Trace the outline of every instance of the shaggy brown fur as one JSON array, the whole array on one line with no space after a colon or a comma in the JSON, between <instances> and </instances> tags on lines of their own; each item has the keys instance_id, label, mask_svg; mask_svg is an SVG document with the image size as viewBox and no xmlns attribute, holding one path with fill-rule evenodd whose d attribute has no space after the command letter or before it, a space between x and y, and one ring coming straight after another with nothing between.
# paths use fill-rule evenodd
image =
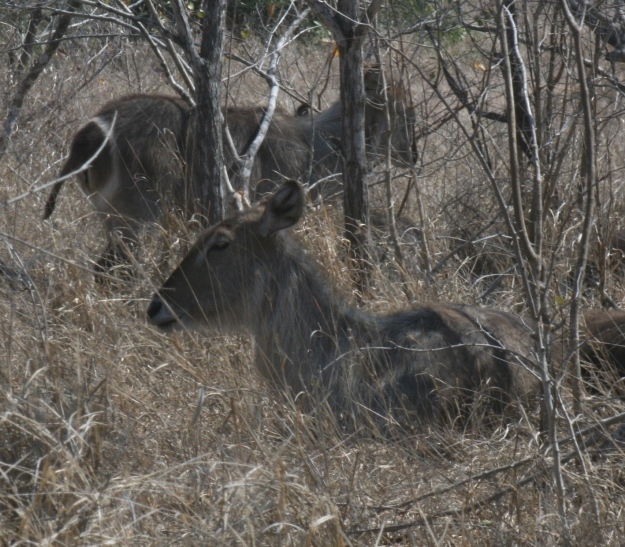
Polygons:
<instances>
[{"instance_id":1,"label":"shaggy brown fur","mask_svg":"<svg viewBox=\"0 0 625 547\"><path fill-rule=\"evenodd\" d=\"M582 354L593 366L595 370L591 371L605 377L610 384L617 377L625 377L625 311L619 310L594 310L586 313L584 318L588 336L582 347Z\"/></svg>"},{"instance_id":2,"label":"shaggy brown fur","mask_svg":"<svg viewBox=\"0 0 625 547\"><path fill-rule=\"evenodd\" d=\"M197 118L193 109L180 99L161 95L132 95L111 101L102 107L73 137L69 156L60 172L61 177L70 174L92 160L89 168L78 176L81 188L103 220L110 240L108 254L114 257L118 252L110 236L116 231L129 242L136 243L138 227L145 222L160 222L164 211L181 211L186 218L201 209L198 205L203 181L192 181L189 177L194 148L192 139ZM276 111L253 165L250 183L258 195L268 192L286 178L303 179L312 167L311 183L339 172L342 105L337 103L312 118L288 115L280 109ZM409 165L413 159L412 113L405 105L399 91L387 90L393 123L389 129L383 105L384 101L378 71L368 70L366 77L367 104L365 114L365 131L369 158L373 161L384 154L389 130L394 161ZM229 108L223 112L238 154L243 154L256 135L263 116L262 108ZM233 187L238 188L237 162L225 145L225 161ZM60 181L53 188L45 206L44 218L48 218L53 212L64 181ZM338 180L334 177L315 191L336 193Z\"/></svg>"},{"instance_id":3,"label":"shaggy brown fur","mask_svg":"<svg viewBox=\"0 0 625 547\"><path fill-rule=\"evenodd\" d=\"M295 181L288 182L269 199L206 230L152 300L148 312L151 321L165 331L187 325L249 331L255 338L257 369L273 384L287 389L292 395L307 393L313 403L326 400L341 419L356 422L365 415L374 420L396 420L404 424L434 419L450 414L474 400L476 393L484 394L498 414L518 400L527 400L538 391L538 379L527 369L533 346L532 328L516 316L493 309L447 304L425 305L386 315L369 315L350 306L335 293L285 230L298 222L304 208L304 193Z\"/></svg>"}]
</instances>

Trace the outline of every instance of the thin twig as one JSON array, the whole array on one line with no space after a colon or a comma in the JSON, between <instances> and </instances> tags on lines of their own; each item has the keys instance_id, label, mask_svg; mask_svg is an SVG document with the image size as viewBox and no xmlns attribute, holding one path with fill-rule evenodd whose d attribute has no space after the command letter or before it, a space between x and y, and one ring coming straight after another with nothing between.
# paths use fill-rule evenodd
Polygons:
<instances>
[{"instance_id":1,"label":"thin twig","mask_svg":"<svg viewBox=\"0 0 625 547\"><path fill-rule=\"evenodd\" d=\"M404 523L384 527L385 533L391 533L431 523L440 518L449 517L457 519L462 519L470 513L519 490L519 488L537 480L551 470L550 465L545 467L507 487L499 490L493 494L468 505L458 508L450 509L422 517L423 518ZM513 469L527 463L537 458L525 458L519 462L484 472L475 476L483 479L504 471ZM625 420L625 413L621 413L585 429L588 431L602 425L617 423ZM351 529L347 533L351 535L376 534L380 532L381 527L366 529ZM438 490L435 494L441 494L476 479L470 477L451 486ZM578 450L573 450L561 458L562 464L578 457ZM430 496L425 495L395 507L402 509ZM569 437L558 442L562 443L574 437Z\"/></svg>"},{"instance_id":2,"label":"thin twig","mask_svg":"<svg viewBox=\"0 0 625 547\"><path fill-rule=\"evenodd\" d=\"M113 133L117 116L115 112L110 126L101 145L91 157L77 169L61 177L52 180L42 185L32 188L25 192L4 202L0 203L0 209L4 208L33 195L45 189L55 185L61 182L69 179L88 169L93 161L97 158L106 146L111 138Z\"/></svg>"}]
</instances>

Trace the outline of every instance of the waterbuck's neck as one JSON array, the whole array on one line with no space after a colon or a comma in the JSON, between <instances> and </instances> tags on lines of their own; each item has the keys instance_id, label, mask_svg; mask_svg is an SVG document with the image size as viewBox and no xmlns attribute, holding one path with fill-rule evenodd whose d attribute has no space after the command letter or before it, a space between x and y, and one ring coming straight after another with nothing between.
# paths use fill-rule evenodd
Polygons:
<instances>
[{"instance_id":1,"label":"waterbuck's neck","mask_svg":"<svg viewBox=\"0 0 625 547\"><path fill-rule=\"evenodd\" d=\"M342 112L343 108L341 103L338 101L326 109L315 116L314 121L316 129L321 131L324 133L333 137L340 138L342 135Z\"/></svg>"},{"instance_id":2,"label":"waterbuck's neck","mask_svg":"<svg viewBox=\"0 0 625 547\"><path fill-rule=\"evenodd\" d=\"M376 331L376 319L353 308L331 290L327 281L320 275L318 267L286 238L278 236L276 246L263 284L263 294L259 296L259 312L253 326L257 350L256 360L261 372L275 381L285 383L296 391L303 389L310 390L311 385L319 381L328 386L338 376L332 368L332 363L355 347L368 344Z\"/></svg>"}]
</instances>

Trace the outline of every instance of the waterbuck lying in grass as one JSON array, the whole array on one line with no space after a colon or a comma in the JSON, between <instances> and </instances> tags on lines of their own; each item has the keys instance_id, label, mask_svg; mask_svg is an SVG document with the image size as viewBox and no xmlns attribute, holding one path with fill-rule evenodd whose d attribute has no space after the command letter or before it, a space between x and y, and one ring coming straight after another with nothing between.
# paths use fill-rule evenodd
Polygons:
<instances>
[{"instance_id":1,"label":"waterbuck lying in grass","mask_svg":"<svg viewBox=\"0 0 625 547\"><path fill-rule=\"evenodd\" d=\"M182 211L186 218L202 208L197 207L202 184L188 179L194 148L193 138L195 125L199 123L194 110L179 98L157 95L132 95L108 102L74 135L69 155L59 174L64 176L80 168L102 148L87 170L78 175L80 186L95 210L102 216L109 238L109 247L99 265L104 268L122 252L114 243L113 233L118 232L127 242L136 243L138 230L145 222L161 222L164 211ZM260 193L272 190L285 178L300 178L312 161L312 182L339 171L342 105L337 103L312 118L285 114L282 110L276 112L253 165L250 183ZM386 94L391 114L391 127L388 126L379 71L368 69L365 79L367 95L365 122L368 157L372 160L383 156L387 147L389 131L393 159L399 164L407 165L413 162L413 115L404 103L401 90L389 87ZM228 108L223 113L238 154L243 154L256 135L263 115L263 108ZM63 180L53 187L46 204L44 218L48 218L54 210ZM237 163L226 145L225 160L232 183L237 188Z\"/></svg>"},{"instance_id":2,"label":"waterbuck lying in grass","mask_svg":"<svg viewBox=\"0 0 625 547\"><path fill-rule=\"evenodd\" d=\"M587 334L587 339L581 348L582 354L593 366L585 371L587 379L594 377L602 383L612 387L625 377L625 311L619 310L594 310L586 313L584 317ZM620 392L625 391L621 385Z\"/></svg>"},{"instance_id":3,"label":"waterbuck lying in grass","mask_svg":"<svg viewBox=\"0 0 625 547\"><path fill-rule=\"evenodd\" d=\"M255 364L263 376L276 386L286 388L292 395L306 393L312 405L326 400L342 422L354 423L364 418L412 424L449 415L473 402L479 392L498 413L538 392L538 382L526 367L533 348L532 331L520 318L501 311L459 305L433 304L385 315L367 314L349 306L331 291L313 262L303 254L296 242L285 230L297 223L304 210L304 193L297 182L287 181L273 196L206 230L152 300L147 312L151 322L166 331L183 327L205 326L251 332L255 342Z\"/></svg>"}]
</instances>

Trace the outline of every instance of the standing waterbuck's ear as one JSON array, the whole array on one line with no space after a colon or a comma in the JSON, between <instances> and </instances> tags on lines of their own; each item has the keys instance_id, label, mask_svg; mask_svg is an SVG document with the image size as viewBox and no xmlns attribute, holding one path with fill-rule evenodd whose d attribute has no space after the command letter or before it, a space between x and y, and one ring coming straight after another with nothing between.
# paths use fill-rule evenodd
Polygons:
<instances>
[{"instance_id":1,"label":"standing waterbuck's ear","mask_svg":"<svg viewBox=\"0 0 625 547\"><path fill-rule=\"evenodd\" d=\"M304 210L305 201L303 189L297 181L291 180L287 180L280 189L271 196L266 203L264 212L260 222L260 236L267 237L292 226L299 220Z\"/></svg>"}]
</instances>

